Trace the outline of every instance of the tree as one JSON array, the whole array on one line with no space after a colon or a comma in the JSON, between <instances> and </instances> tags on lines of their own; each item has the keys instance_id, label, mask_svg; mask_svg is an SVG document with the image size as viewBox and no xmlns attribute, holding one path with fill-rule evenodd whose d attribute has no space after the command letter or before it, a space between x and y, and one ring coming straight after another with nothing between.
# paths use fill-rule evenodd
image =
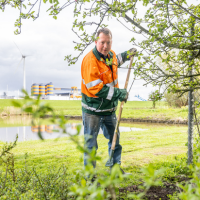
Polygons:
<instances>
[{"instance_id":1,"label":"tree","mask_svg":"<svg viewBox=\"0 0 200 200\"><path fill-rule=\"evenodd\" d=\"M155 110L156 102L161 100L163 96L162 95L158 90L155 91L150 93L149 96L149 100L153 102L153 107Z\"/></svg>"},{"instance_id":2,"label":"tree","mask_svg":"<svg viewBox=\"0 0 200 200\"><path fill-rule=\"evenodd\" d=\"M135 74L146 80L146 84L150 83L161 87L164 83L169 91L185 93L194 89L199 89L199 79L197 78L200 74L199 68L200 48L200 37L199 33L200 27L200 5L189 4L190 0L68 0L62 4L57 0L43 0L44 4L48 2L52 5L48 9L49 14L56 20L58 14L68 7L74 6L74 19L72 29L79 39L74 48L79 51L79 55L75 57L68 55L65 58L70 65L75 63L83 52L95 39L95 34L100 27L105 27L104 20L111 19L119 21L127 30L133 32L133 37L129 40L134 46L138 47L138 54L133 64L135 67ZM37 0L33 3L20 0L0 0L0 8L3 12L7 6L11 6L20 10L19 18L16 20L15 25L17 29L14 34L19 34L21 31L22 20L28 18L38 19L42 0ZM158 57L167 65L165 71L157 64L156 59ZM134 36L134 33L144 36L142 42L138 42ZM172 63L176 63L178 67L174 70ZM88 32L88 26L94 28L91 34L91 28ZM164 52L165 57L161 56Z\"/></svg>"}]
</instances>

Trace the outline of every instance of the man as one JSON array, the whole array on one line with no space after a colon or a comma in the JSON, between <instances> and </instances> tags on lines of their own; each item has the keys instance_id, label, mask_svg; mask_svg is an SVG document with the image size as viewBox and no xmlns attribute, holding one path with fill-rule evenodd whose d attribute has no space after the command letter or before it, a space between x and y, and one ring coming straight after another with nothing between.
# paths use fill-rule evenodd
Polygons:
<instances>
[{"instance_id":1,"label":"man","mask_svg":"<svg viewBox=\"0 0 200 200\"><path fill-rule=\"evenodd\" d=\"M127 60L129 60L127 52L122 53L116 56L115 52L111 50L112 44L112 34L110 30L106 28L101 28L97 33L97 38L95 42L96 45L94 49L87 54L83 59L81 68L82 82L81 88L82 94L82 105L83 119L84 131L85 143L86 147L90 150L92 150L94 146L98 150L97 138L100 128L102 128L104 136L109 140L108 145L108 151L110 156L111 145L117 119L115 113L118 104L118 100L123 101L127 101L128 95L127 91L124 89L119 89L118 78L118 72L117 68L121 65ZM121 164L121 157L122 147L119 142L119 138L117 138L113 159L115 164ZM87 156L88 155L84 154L84 165L88 164L87 163ZM135 53L137 49L131 49L130 52ZM94 168L96 165L96 161L93 164Z\"/></svg>"}]
</instances>

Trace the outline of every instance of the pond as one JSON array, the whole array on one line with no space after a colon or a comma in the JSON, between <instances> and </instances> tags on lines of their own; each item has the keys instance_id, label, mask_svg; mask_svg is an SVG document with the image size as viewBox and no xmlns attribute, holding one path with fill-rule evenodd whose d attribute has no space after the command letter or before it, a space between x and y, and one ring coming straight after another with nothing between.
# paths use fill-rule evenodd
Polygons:
<instances>
[{"instance_id":1,"label":"pond","mask_svg":"<svg viewBox=\"0 0 200 200\"><path fill-rule=\"evenodd\" d=\"M63 137L70 136L67 134L62 134L61 129L56 125L49 124L47 125L44 124L39 126L30 126L31 122L31 118L29 117L23 117L17 116L19 117L8 117L4 119L0 119L0 141L7 142L11 142L15 140L17 133L18 135L18 141L23 141L36 140L40 139L38 135L38 131L40 131L44 139L54 139L59 137ZM165 126L167 125L155 124L145 124L145 125L141 123L126 123L128 124L124 123L120 125L120 132L121 132L144 131L153 126ZM82 126L79 135L83 135L83 128L82 123L83 122L74 120L75 121L68 121L70 122L66 124L66 130L69 134L73 135L77 134L77 129L75 128L79 125L81 125ZM99 134L103 134L101 128Z\"/></svg>"},{"instance_id":2,"label":"pond","mask_svg":"<svg viewBox=\"0 0 200 200\"><path fill-rule=\"evenodd\" d=\"M7 142L11 142L15 140L17 133L18 135L18 141L38 140L39 139L38 132L39 130L42 134L42 137L45 139L52 139L60 137L65 137L70 135L66 134L62 134L61 129L56 125L41 125L39 126L25 126L19 127L21 126L15 127L1 127L0 130L0 141ZM78 121L77 123L67 123L66 126L66 132L72 135L78 134L77 133L76 126L81 125ZM145 129L129 127L125 127L121 126L120 128L120 132L140 131L147 130ZM79 134L79 135L83 135L83 125ZM101 134L103 133L101 129L100 130L99 134Z\"/></svg>"},{"instance_id":3,"label":"pond","mask_svg":"<svg viewBox=\"0 0 200 200\"><path fill-rule=\"evenodd\" d=\"M52 125L52 124L48 125L42 124L44 125L34 126L30 126L32 120L28 117L7 117L9 118L1 119L0 128L0 141L7 142L12 142L15 140L17 133L18 135L18 141L38 140L39 139L38 132L39 130L42 134L43 139L52 139L60 137L64 137L69 136L69 135L70 134L73 135L77 134L77 129L75 128L79 125L81 125L82 126L79 135L83 135L83 127L81 121L70 122L66 124L66 131L68 134L62 134L62 132L60 128L56 125ZM141 131L147 130L142 128L126 127L120 126L120 132ZM99 134L103 133L101 129L100 130Z\"/></svg>"}]
</instances>

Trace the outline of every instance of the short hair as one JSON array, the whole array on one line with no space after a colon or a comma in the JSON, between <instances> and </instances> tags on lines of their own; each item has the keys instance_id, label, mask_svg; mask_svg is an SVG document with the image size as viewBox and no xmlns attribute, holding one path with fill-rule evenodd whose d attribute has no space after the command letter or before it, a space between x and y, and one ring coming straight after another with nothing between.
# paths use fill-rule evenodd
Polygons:
<instances>
[{"instance_id":1,"label":"short hair","mask_svg":"<svg viewBox=\"0 0 200 200\"><path fill-rule=\"evenodd\" d=\"M96 37L98 38L100 34L100 33L104 33L106 35L110 35L112 39L112 34L110 30L107 28L102 28L98 30Z\"/></svg>"}]
</instances>

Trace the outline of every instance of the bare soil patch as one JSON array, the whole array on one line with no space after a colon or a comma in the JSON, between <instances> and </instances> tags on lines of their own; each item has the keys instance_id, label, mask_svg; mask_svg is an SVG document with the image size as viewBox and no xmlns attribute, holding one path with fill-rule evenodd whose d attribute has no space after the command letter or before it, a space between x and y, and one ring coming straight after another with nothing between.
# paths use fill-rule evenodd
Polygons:
<instances>
[{"instance_id":1,"label":"bare soil patch","mask_svg":"<svg viewBox=\"0 0 200 200\"><path fill-rule=\"evenodd\" d=\"M182 190L173 183L168 183L166 182L162 185L164 186L154 186L149 189L144 199L151 200L169 200L169 195L173 195L174 192L180 193L181 191ZM132 185L134 186L129 186L125 188L119 188L119 199L122 200L127 198L127 193L129 192L133 192L138 193L142 192L142 188L141 190L137 185Z\"/></svg>"}]
</instances>

